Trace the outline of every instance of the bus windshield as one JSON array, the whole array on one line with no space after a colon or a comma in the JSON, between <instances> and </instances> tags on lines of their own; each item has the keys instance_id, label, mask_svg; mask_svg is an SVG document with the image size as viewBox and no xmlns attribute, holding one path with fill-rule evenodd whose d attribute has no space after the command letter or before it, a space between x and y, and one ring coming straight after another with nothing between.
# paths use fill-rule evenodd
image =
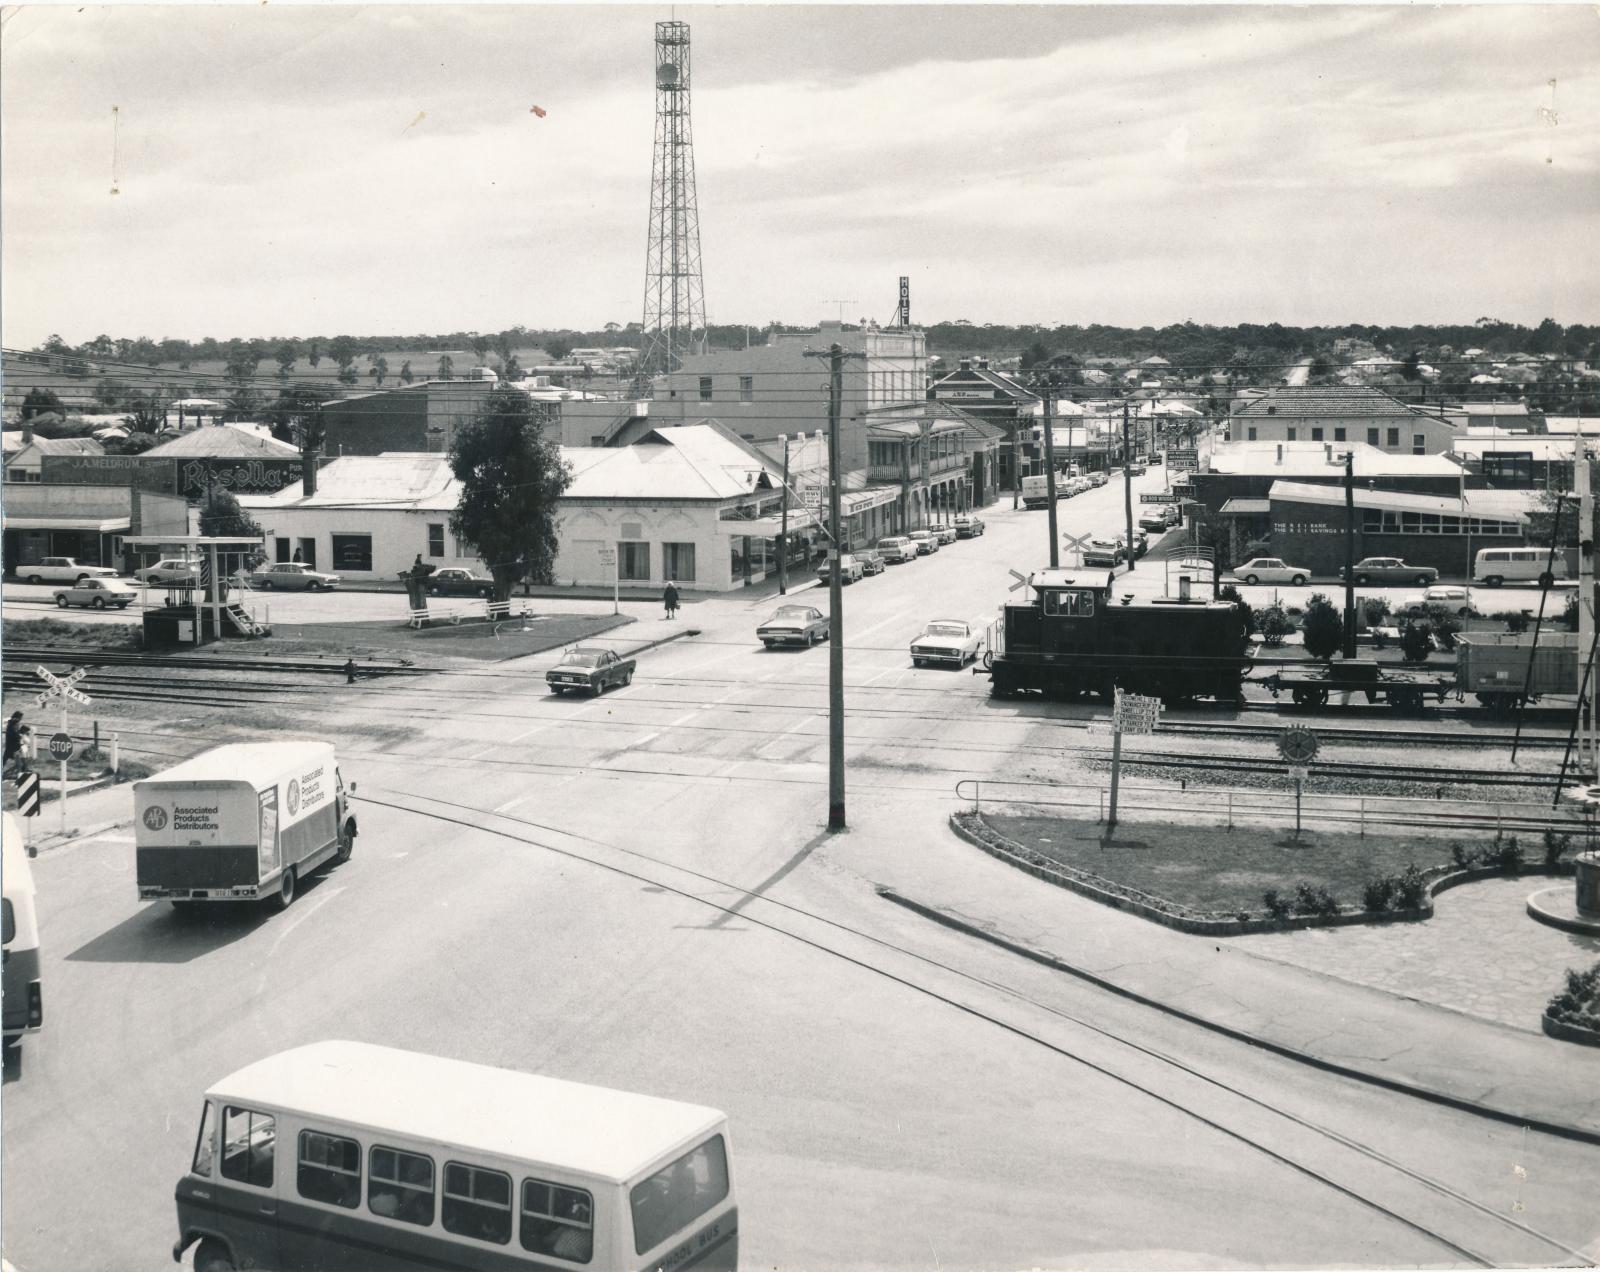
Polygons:
<instances>
[{"instance_id":1,"label":"bus windshield","mask_svg":"<svg viewBox=\"0 0 1600 1272\"><path fill-rule=\"evenodd\" d=\"M728 1196L729 1186L725 1145L721 1135L713 1137L635 1186L630 1193L636 1253L642 1254L674 1236Z\"/></svg>"}]
</instances>

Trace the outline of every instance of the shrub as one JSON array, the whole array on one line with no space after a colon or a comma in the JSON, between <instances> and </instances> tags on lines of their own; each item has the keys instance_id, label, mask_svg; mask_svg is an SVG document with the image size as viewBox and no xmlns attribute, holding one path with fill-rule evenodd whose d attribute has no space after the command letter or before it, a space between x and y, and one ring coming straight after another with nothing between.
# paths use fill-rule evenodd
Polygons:
<instances>
[{"instance_id":1,"label":"shrub","mask_svg":"<svg viewBox=\"0 0 1600 1272\"><path fill-rule=\"evenodd\" d=\"M1306 650L1314 658L1328 660L1341 648L1343 640L1343 618L1324 594L1313 594L1308 603L1301 624Z\"/></svg>"},{"instance_id":2,"label":"shrub","mask_svg":"<svg viewBox=\"0 0 1600 1272\"><path fill-rule=\"evenodd\" d=\"M1401 645L1404 660L1412 662L1421 662L1426 660L1432 647L1432 638L1427 624L1408 622L1402 632Z\"/></svg>"},{"instance_id":3,"label":"shrub","mask_svg":"<svg viewBox=\"0 0 1600 1272\"><path fill-rule=\"evenodd\" d=\"M1442 650L1447 651L1455 648L1456 638L1461 630L1461 621L1451 610L1441 604L1430 604L1424 609L1434 639Z\"/></svg>"},{"instance_id":4,"label":"shrub","mask_svg":"<svg viewBox=\"0 0 1600 1272\"><path fill-rule=\"evenodd\" d=\"M1293 908L1295 913L1303 915L1315 915L1324 916L1337 914L1340 910L1339 904L1326 887L1316 886L1302 882L1297 885Z\"/></svg>"},{"instance_id":5,"label":"shrub","mask_svg":"<svg viewBox=\"0 0 1600 1272\"><path fill-rule=\"evenodd\" d=\"M1478 858L1478 854L1467 849L1458 842L1451 842L1450 847L1452 861L1457 868L1465 868L1471 866Z\"/></svg>"},{"instance_id":6,"label":"shrub","mask_svg":"<svg viewBox=\"0 0 1600 1272\"><path fill-rule=\"evenodd\" d=\"M1263 902L1270 915L1275 919L1282 919L1288 917L1292 912L1291 903L1280 895L1276 889L1266 891L1263 895Z\"/></svg>"},{"instance_id":7,"label":"shrub","mask_svg":"<svg viewBox=\"0 0 1600 1272\"><path fill-rule=\"evenodd\" d=\"M1571 843L1571 836L1564 833L1560 834L1548 829L1543 834L1544 861L1547 866L1553 866L1559 863L1561 858L1569 848Z\"/></svg>"},{"instance_id":8,"label":"shrub","mask_svg":"<svg viewBox=\"0 0 1600 1272\"><path fill-rule=\"evenodd\" d=\"M1360 599L1359 603L1364 609L1366 623L1370 626L1379 626L1391 615L1391 605L1387 598L1379 597L1365 597Z\"/></svg>"},{"instance_id":9,"label":"shrub","mask_svg":"<svg viewBox=\"0 0 1600 1272\"><path fill-rule=\"evenodd\" d=\"M1261 610L1256 617L1259 629L1267 645L1280 645L1284 637L1294 630L1294 625L1285 613L1281 605L1275 603Z\"/></svg>"},{"instance_id":10,"label":"shrub","mask_svg":"<svg viewBox=\"0 0 1600 1272\"><path fill-rule=\"evenodd\" d=\"M1504 837L1497 835L1492 845L1482 856L1483 864L1498 868L1507 873L1516 874L1523 862L1523 858L1517 836Z\"/></svg>"},{"instance_id":11,"label":"shrub","mask_svg":"<svg viewBox=\"0 0 1600 1272\"><path fill-rule=\"evenodd\" d=\"M1257 631L1257 622L1254 611L1243 599L1236 586L1229 584L1221 587L1217 593L1218 599L1233 602L1243 621L1247 637Z\"/></svg>"},{"instance_id":12,"label":"shrub","mask_svg":"<svg viewBox=\"0 0 1600 1272\"><path fill-rule=\"evenodd\" d=\"M1397 878L1396 883L1394 908L1402 910L1420 910L1427 895L1427 883L1421 871L1413 861Z\"/></svg>"},{"instance_id":13,"label":"shrub","mask_svg":"<svg viewBox=\"0 0 1600 1272\"><path fill-rule=\"evenodd\" d=\"M1397 881L1393 875L1368 881L1363 887L1363 908L1370 912L1383 912L1392 909Z\"/></svg>"},{"instance_id":14,"label":"shrub","mask_svg":"<svg viewBox=\"0 0 1600 1272\"><path fill-rule=\"evenodd\" d=\"M1583 1018L1600 1016L1600 961L1585 971L1569 969L1565 973L1566 983L1563 990L1550 999L1546 1011L1553 1017L1593 1028L1593 1024Z\"/></svg>"},{"instance_id":15,"label":"shrub","mask_svg":"<svg viewBox=\"0 0 1600 1272\"><path fill-rule=\"evenodd\" d=\"M1524 634L1529 628L1531 624L1530 616L1524 611L1508 611L1495 612L1490 616L1492 620L1504 623L1509 634Z\"/></svg>"}]
</instances>

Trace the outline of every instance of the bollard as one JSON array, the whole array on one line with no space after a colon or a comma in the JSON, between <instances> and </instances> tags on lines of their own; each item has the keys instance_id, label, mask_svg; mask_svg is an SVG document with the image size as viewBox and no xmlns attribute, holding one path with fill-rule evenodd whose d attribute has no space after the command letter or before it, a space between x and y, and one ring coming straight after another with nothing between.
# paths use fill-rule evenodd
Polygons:
<instances>
[{"instance_id":1,"label":"bollard","mask_svg":"<svg viewBox=\"0 0 1600 1272\"><path fill-rule=\"evenodd\" d=\"M1365 797L1358 797L1359 838L1364 838L1365 832Z\"/></svg>"},{"instance_id":2,"label":"bollard","mask_svg":"<svg viewBox=\"0 0 1600 1272\"><path fill-rule=\"evenodd\" d=\"M115 731L111 733L110 746L110 770L115 775L119 770L119 734Z\"/></svg>"},{"instance_id":3,"label":"bollard","mask_svg":"<svg viewBox=\"0 0 1600 1272\"><path fill-rule=\"evenodd\" d=\"M1233 793L1230 789L1227 793L1227 827L1230 831L1234 828L1233 815Z\"/></svg>"},{"instance_id":4,"label":"bollard","mask_svg":"<svg viewBox=\"0 0 1600 1272\"><path fill-rule=\"evenodd\" d=\"M1103 822L1105 819L1105 792L1104 788L1097 788L1097 792L1099 801L1099 808L1097 820Z\"/></svg>"}]
</instances>

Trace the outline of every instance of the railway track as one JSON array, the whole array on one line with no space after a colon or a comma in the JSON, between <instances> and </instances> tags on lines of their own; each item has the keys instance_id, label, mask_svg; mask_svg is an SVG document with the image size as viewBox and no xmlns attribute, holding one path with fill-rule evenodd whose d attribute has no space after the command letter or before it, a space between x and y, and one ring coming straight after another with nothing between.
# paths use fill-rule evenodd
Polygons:
<instances>
[{"instance_id":1,"label":"railway track","mask_svg":"<svg viewBox=\"0 0 1600 1272\"><path fill-rule=\"evenodd\" d=\"M1356 781L1378 781L1441 788L1464 785L1550 790L1555 780L1554 773L1509 773L1503 770L1467 769L1317 760L1307 766L1313 776ZM1283 775L1283 762L1253 757L1223 757L1172 752L1124 751L1123 764L1170 769L1194 769L1217 772ZM1102 756L1109 762L1111 752L1107 749Z\"/></svg>"}]
</instances>

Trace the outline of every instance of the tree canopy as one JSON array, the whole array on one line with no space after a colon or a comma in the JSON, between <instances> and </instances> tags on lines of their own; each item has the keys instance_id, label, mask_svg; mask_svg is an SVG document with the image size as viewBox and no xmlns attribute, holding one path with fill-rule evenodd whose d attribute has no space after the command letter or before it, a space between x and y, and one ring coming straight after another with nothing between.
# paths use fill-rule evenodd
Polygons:
<instances>
[{"instance_id":1,"label":"tree canopy","mask_svg":"<svg viewBox=\"0 0 1600 1272\"><path fill-rule=\"evenodd\" d=\"M450 453L451 468L463 487L457 509L451 515L452 534L477 552L493 574L497 599L506 600L519 577L544 585L552 582L558 543L557 503L573 478L570 466L561 457L557 440L544 436L543 419L525 392L501 386L489 392L481 419L456 433Z\"/></svg>"}]
</instances>

